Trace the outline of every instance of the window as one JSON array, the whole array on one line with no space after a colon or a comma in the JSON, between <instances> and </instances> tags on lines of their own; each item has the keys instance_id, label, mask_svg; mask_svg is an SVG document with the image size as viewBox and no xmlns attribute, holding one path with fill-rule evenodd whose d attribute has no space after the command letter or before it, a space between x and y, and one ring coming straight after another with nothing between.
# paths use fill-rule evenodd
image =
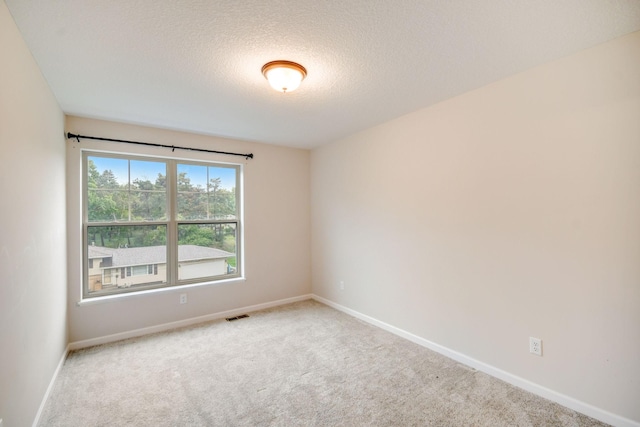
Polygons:
<instances>
[{"instance_id":1,"label":"window","mask_svg":"<svg viewBox=\"0 0 640 427\"><path fill-rule=\"evenodd\" d=\"M110 154L91 152L83 152L83 185L84 281L83 294L85 298L164 287L214 281L240 276L241 210L240 166L236 165Z\"/></svg>"},{"instance_id":2,"label":"window","mask_svg":"<svg viewBox=\"0 0 640 427\"><path fill-rule=\"evenodd\" d=\"M143 266L133 266L132 269L132 275L135 276L144 275L148 274L148 269L146 265L141 265Z\"/></svg>"}]
</instances>

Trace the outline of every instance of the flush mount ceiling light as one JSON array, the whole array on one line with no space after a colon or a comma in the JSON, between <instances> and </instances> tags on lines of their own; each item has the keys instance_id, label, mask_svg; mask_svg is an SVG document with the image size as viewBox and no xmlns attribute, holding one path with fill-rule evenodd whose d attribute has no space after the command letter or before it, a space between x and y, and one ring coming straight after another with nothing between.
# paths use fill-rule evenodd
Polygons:
<instances>
[{"instance_id":1,"label":"flush mount ceiling light","mask_svg":"<svg viewBox=\"0 0 640 427\"><path fill-rule=\"evenodd\" d=\"M269 82L272 88L282 93L290 92L298 88L303 79L306 77L307 73L306 69L301 65L294 62L283 60L277 60L265 64L262 68L262 73Z\"/></svg>"}]
</instances>

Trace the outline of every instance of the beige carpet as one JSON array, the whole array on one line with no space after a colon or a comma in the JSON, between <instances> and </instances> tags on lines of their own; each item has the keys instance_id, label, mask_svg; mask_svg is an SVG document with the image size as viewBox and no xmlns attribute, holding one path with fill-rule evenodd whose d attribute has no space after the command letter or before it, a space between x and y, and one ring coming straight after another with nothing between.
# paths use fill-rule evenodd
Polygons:
<instances>
[{"instance_id":1,"label":"beige carpet","mask_svg":"<svg viewBox=\"0 0 640 427\"><path fill-rule=\"evenodd\" d=\"M249 318L228 322L223 320L72 352L65 363L41 418L40 426L420 426L600 426L604 424L519 389L314 301L305 301L251 314Z\"/></svg>"}]
</instances>

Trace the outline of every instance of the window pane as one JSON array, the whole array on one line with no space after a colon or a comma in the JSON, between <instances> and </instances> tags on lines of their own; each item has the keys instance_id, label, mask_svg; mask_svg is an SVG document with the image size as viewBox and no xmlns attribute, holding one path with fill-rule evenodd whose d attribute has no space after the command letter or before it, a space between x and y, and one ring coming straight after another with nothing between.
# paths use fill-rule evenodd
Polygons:
<instances>
[{"instance_id":1,"label":"window pane","mask_svg":"<svg viewBox=\"0 0 640 427\"><path fill-rule=\"evenodd\" d=\"M100 189L121 189L123 185L128 185L128 160L124 159L88 156L88 160L87 171L89 188L94 187Z\"/></svg>"},{"instance_id":2,"label":"window pane","mask_svg":"<svg viewBox=\"0 0 640 427\"><path fill-rule=\"evenodd\" d=\"M166 219L166 208L167 204L166 191L166 164L161 162L130 160L130 188L131 214L133 220L161 220Z\"/></svg>"},{"instance_id":3,"label":"window pane","mask_svg":"<svg viewBox=\"0 0 640 427\"><path fill-rule=\"evenodd\" d=\"M145 275L149 274L148 271L148 266L146 265L138 265L132 267L132 275L135 276Z\"/></svg>"},{"instance_id":4,"label":"window pane","mask_svg":"<svg viewBox=\"0 0 640 427\"><path fill-rule=\"evenodd\" d=\"M187 220L207 219L208 216L207 211L207 194L204 192L180 192L178 195L178 219Z\"/></svg>"},{"instance_id":5,"label":"window pane","mask_svg":"<svg viewBox=\"0 0 640 427\"><path fill-rule=\"evenodd\" d=\"M178 246L179 258L178 279L182 280L229 275L235 275L237 270L236 259L237 250L236 241L236 223L227 224L182 224L178 226Z\"/></svg>"},{"instance_id":6,"label":"window pane","mask_svg":"<svg viewBox=\"0 0 640 427\"><path fill-rule=\"evenodd\" d=\"M126 221L159 220L166 219L166 164L162 162L131 160L93 156L88 156L87 161L87 189L88 215L89 221Z\"/></svg>"},{"instance_id":7,"label":"window pane","mask_svg":"<svg viewBox=\"0 0 640 427\"><path fill-rule=\"evenodd\" d=\"M210 195L209 202L210 219L234 219L237 217L236 202L236 168L214 167L212 166L208 168L208 190Z\"/></svg>"},{"instance_id":8,"label":"window pane","mask_svg":"<svg viewBox=\"0 0 640 427\"><path fill-rule=\"evenodd\" d=\"M167 229L166 225L133 226L116 225L112 226L88 226L88 259L100 261L93 263L93 268L89 268L88 274L89 284L89 293L106 293L132 287L166 283L166 261L167 251L166 247ZM147 266L150 265L158 264L158 274L150 274Z\"/></svg>"},{"instance_id":9,"label":"window pane","mask_svg":"<svg viewBox=\"0 0 640 427\"><path fill-rule=\"evenodd\" d=\"M200 165L178 164L178 219L196 220L201 219L236 219L237 215L235 190L236 184L236 169L232 167L216 167Z\"/></svg>"},{"instance_id":10,"label":"window pane","mask_svg":"<svg viewBox=\"0 0 640 427\"><path fill-rule=\"evenodd\" d=\"M141 191L130 191L130 197L132 201L131 208L132 220L140 221L143 220L149 221L166 219L166 193L162 191L148 190Z\"/></svg>"},{"instance_id":11,"label":"window pane","mask_svg":"<svg viewBox=\"0 0 640 427\"><path fill-rule=\"evenodd\" d=\"M208 219L207 206L207 192L206 188L207 178L207 166L184 164L178 164L177 167L178 180L177 184L178 192L177 196L178 208L178 219Z\"/></svg>"},{"instance_id":12,"label":"window pane","mask_svg":"<svg viewBox=\"0 0 640 427\"><path fill-rule=\"evenodd\" d=\"M87 194L88 204L88 214L90 222L101 221L124 221L128 220L128 194L126 191L106 189L97 188L95 189L89 189Z\"/></svg>"}]
</instances>

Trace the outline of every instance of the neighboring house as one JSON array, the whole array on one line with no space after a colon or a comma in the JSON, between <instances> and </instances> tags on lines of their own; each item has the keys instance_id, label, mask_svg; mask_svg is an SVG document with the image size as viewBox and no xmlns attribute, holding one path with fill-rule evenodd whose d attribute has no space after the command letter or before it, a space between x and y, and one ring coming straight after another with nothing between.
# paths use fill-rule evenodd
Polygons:
<instances>
[{"instance_id":1,"label":"neighboring house","mask_svg":"<svg viewBox=\"0 0 640 427\"><path fill-rule=\"evenodd\" d=\"M88 250L89 293L117 287L128 287L142 284L146 285L166 282L166 246L137 247L133 248L110 248L91 245ZM224 275L232 271L233 267L228 264L227 259L234 258L235 254L214 248L192 245L180 245L178 249L179 275L180 280Z\"/></svg>"}]
</instances>

